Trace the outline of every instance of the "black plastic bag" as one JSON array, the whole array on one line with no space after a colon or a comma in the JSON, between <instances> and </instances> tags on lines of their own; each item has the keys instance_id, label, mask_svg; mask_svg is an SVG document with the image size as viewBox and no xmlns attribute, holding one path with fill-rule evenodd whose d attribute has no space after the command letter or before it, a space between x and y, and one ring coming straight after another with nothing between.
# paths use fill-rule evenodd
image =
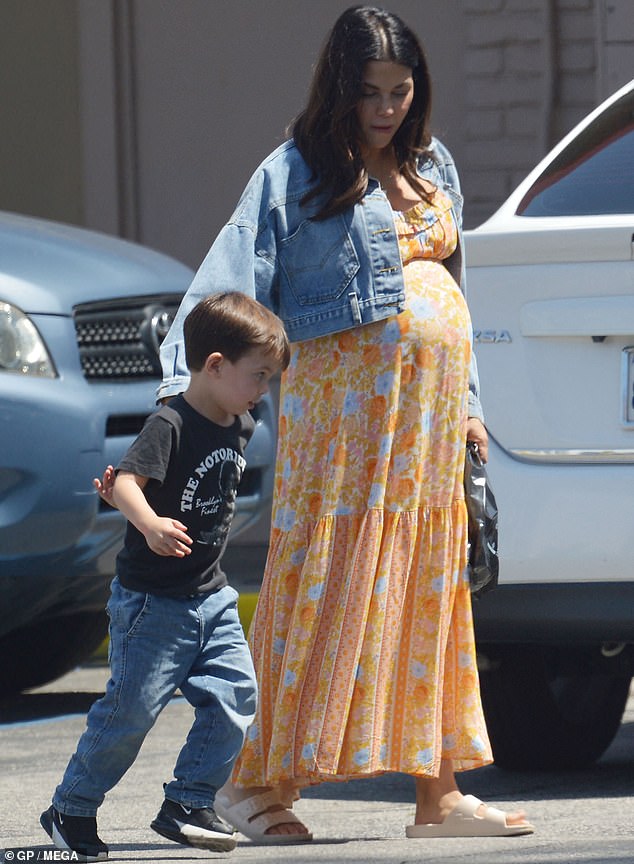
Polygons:
<instances>
[{"instance_id":1,"label":"black plastic bag","mask_svg":"<svg viewBox=\"0 0 634 864\"><path fill-rule=\"evenodd\" d=\"M467 568L472 594L477 595L493 589L497 585L499 568L498 549L498 509L484 465L480 458L477 445L473 442L467 442L464 476L465 499L468 515L468 559Z\"/></svg>"}]
</instances>

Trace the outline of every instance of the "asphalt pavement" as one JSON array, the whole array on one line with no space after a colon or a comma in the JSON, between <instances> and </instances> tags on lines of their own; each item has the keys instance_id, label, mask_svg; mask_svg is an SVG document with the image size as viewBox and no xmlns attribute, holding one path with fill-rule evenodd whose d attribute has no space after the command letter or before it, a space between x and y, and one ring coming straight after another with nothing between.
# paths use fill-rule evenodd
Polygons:
<instances>
[{"instance_id":1,"label":"asphalt pavement","mask_svg":"<svg viewBox=\"0 0 634 864\"><path fill-rule=\"evenodd\" d=\"M167 707L150 733L134 766L107 798L98 815L100 836L110 847L110 861L195 862L205 860L307 864L315 862L405 864L420 862L480 862L487 864L570 864L574 863L631 864L634 860L634 697L630 702L619 734L603 758L592 768L561 773L506 773L493 766L461 775L461 789L505 809L525 808L536 829L535 835L509 838L406 840L403 827L413 820L413 783L407 776L391 775L346 783L325 784L306 791L295 810L315 834L313 843L288 846L259 846L242 838L233 853L211 853L176 845L156 835L149 827L162 801L162 783L170 778L171 768L191 722L191 707L178 696ZM65 860L52 847L39 824L39 814L45 808L83 729L88 706L102 691L109 671L102 663L81 668L48 686L0 704L0 849L0 861Z\"/></svg>"}]
</instances>

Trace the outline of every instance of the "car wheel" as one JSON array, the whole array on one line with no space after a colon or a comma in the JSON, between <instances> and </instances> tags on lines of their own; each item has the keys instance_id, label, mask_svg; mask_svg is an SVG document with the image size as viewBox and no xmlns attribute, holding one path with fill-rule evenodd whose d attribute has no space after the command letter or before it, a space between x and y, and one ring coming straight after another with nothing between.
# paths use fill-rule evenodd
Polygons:
<instances>
[{"instance_id":1,"label":"car wheel","mask_svg":"<svg viewBox=\"0 0 634 864\"><path fill-rule=\"evenodd\" d=\"M89 657L99 646L107 634L108 620L105 611L99 611L59 617L29 624L0 638L0 692L3 696L45 684L61 676Z\"/></svg>"},{"instance_id":2,"label":"car wheel","mask_svg":"<svg viewBox=\"0 0 634 864\"><path fill-rule=\"evenodd\" d=\"M581 767L597 760L609 746L618 731L628 697L632 677L620 671L616 674L601 670L594 671L556 670L557 660L549 650L532 647L506 646L503 650L496 646L496 653L482 652L491 659L480 672L482 700L496 765L508 769L567 769Z\"/></svg>"}]
</instances>

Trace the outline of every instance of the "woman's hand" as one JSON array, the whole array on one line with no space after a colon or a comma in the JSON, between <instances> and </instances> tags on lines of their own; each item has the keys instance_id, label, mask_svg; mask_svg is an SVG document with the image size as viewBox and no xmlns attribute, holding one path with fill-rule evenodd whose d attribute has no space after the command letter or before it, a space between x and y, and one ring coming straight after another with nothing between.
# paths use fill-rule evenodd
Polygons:
<instances>
[{"instance_id":1,"label":"woman's hand","mask_svg":"<svg viewBox=\"0 0 634 864\"><path fill-rule=\"evenodd\" d=\"M475 417L470 417L467 422L467 431L466 438L467 442L474 442L478 447L480 457L483 463L488 462L488 434L486 429L481 420Z\"/></svg>"}]
</instances>

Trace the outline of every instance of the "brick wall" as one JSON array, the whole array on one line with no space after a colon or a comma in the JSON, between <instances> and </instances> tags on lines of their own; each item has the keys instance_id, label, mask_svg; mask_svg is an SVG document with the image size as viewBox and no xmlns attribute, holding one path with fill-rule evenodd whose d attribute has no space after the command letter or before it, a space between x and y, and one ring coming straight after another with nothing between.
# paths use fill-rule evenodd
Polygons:
<instances>
[{"instance_id":1,"label":"brick wall","mask_svg":"<svg viewBox=\"0 0 634 864\"><path fill-rule=\"evenodd\" d=\"M600 93L605 97L630 80L634 74L634 3L630 0L600 0L598 20L599 39L602 46L600 70Z\"/></svg>"},{"instance_id":2,"label":"brick wall","mask_svg":"<svg viewBox=\"0 0 634 864\"><path fill-rule=\"evenodd\" d=\"M464 60L466 81L464 131L465 150L461 162L461 174L466 200L465 227L474 227L491 215L518 183L547 151L599 101L600 11L599 0L464 0L466 47Z\"/></svg>"}]
</instances>

